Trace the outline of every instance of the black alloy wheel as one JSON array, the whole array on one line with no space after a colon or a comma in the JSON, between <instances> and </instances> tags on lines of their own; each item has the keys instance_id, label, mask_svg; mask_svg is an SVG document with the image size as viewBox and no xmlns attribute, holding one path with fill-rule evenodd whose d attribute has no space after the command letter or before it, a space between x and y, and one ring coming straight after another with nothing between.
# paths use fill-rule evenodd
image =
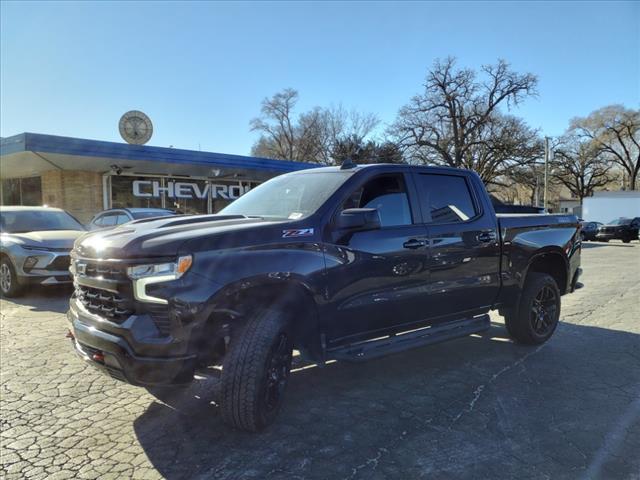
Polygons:
<instances>
[{"instance_id":1,"label":"black alloy wheel","mask_svg":"<svg viewBox=\"0 0 640 480\"><path fill-rule=\"evenodd\" d=\"M542 337L546 336L557 320L558 300L556 290L549 285L545 285L536 296L531 304L530 317L531 325L534 332L538 335Z\"/></svg>"},{"instance_id":2,"label":"black alloy wheel","mask_svg":"<svg viewBox=\"0 0 640 480\"><path fill-rule=\"evenodd\" d=\"M559 322L561 303L560 291L554 278L547 274L540 272L530 272L527 276L520 298L516 305L504 309L505 325L510 336L518 343L529 345L535 345L543 343L552 336Z\"/></svg>"},{"instance_id":3,"label":"black alloy wheel","mask_svg":"<svg viewBox=\"0 0 640 480\"><path fill-rule=\"evenodd\" d=\"M279 408L286 388L288 378L292 360L292 351L288 337L285 332L281 332L277 342L275 342L270 354L270 358L266 374L265 403L266 411L270 413Z\"/></svg>"}]
</instances>

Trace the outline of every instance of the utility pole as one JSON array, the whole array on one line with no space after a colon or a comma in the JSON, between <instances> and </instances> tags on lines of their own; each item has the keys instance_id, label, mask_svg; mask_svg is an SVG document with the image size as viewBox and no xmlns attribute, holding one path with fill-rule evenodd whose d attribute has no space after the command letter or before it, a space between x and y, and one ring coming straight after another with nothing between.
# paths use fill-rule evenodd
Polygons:
<instances>
[{"instance_id":1,"label":"utility pole","mask_svg":"<svg viewBox=\"0 0 640 480\"><path fill-rule=\"evenodd\" d=\"M549 150L549 143L550 137L546 136L545 139L545 145L544 168L544 190L543 205L546 214L547 208L548 186L548 166L550 153Z\"/></svg>"}]
</instances>

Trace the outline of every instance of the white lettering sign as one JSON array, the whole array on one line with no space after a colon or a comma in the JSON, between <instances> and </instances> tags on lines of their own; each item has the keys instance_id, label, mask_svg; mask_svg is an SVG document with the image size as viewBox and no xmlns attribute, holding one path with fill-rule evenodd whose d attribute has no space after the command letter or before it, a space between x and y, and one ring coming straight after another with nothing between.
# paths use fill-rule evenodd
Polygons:
<instances>
[{"instance_id":1,"label":"white lettering sign","mask_svg":"<svg viewBox=\"0 0 640 480\"><path fill-rule=\"evenodd\" d=\"M198 183L166 181L164 188L159 180L135 180L133 183L133 195L137 197L156 198L163 196L170 198L191 199L195 198L200 199L207 199L210 191L213 199L235 200L247 192L252 188L248 185L233 185L213 184L207 183L202 187Z\"/></svg>"}]
</instances>

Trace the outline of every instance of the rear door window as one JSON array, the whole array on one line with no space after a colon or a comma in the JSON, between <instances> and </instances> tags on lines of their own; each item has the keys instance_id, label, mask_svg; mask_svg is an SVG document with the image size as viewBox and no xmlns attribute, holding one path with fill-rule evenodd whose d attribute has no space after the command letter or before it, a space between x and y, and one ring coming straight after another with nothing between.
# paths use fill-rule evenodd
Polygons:
<instances>
[{"instance_id":1,"label":"rear door window","mask_svg":"<svg viewBox=\"0 0 640 480\"><path fill-rule=\"evenodd\" d=\"M436 224L464 222L476 216L478 212L465 176L433 174L420 174L415 175L423 213L426 223Z\"/></svg>"}]
</instances>

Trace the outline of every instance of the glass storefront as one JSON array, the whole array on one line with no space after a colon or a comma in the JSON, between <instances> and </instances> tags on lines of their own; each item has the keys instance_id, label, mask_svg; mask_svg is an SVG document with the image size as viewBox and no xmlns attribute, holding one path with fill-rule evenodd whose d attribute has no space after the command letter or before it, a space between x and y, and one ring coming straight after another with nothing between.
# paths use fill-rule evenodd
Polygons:
<instances>
[{"instance_id":1,"label":"glass storefront","mask_svg":"<svg viewBox=\"0 0 640 480\"><path fill-rule=\"evenodd\" d=\"M208 213L209 198L209 191L208 182L204 180L199 180L179 178L165 178L165 192L164 192L166 208L185 214L201 214Z\"/></svg>"},{"instance_id":2,"label":"glass storefront","mask_svg":"<svg viewBox=\"0 0 640 480\"><path fill-rule=\"evenodd\" d=\"M9 179L3 179L1 184L2 195L1 196L3 205L41 206L43 204L42 199L42 186L41 177L37 176L35 177L29 177Z\"/></svg>"},{"instance_id":3,"label":"glass storefront","mask_svg":"<svg viewBox=\"0 0 640 480\"><path fill-rule=\"evenodd\" d=\"M162 208L162 198L158 197L144 197L135 195L132 186L134 181L139 181L154 180L161 181L161 178L145 177L119 176L110 176L111 186L111 208L132 208L136 207L151 208Z\"/></svg>"},{"instance_id":4,"label":"glass storefront","mask_svg":"<svg viewBox=\"0 0 640 480\"><path fill-rule=\"evenodd\" d=\"M122 175L108 177L108 184L111 191L111 208L123 208L142 207L165 208L186 214L216 213L234 200L254 187L257 183L222 180L173 177L134 176Z\"/></svg>"}]
</instances>

